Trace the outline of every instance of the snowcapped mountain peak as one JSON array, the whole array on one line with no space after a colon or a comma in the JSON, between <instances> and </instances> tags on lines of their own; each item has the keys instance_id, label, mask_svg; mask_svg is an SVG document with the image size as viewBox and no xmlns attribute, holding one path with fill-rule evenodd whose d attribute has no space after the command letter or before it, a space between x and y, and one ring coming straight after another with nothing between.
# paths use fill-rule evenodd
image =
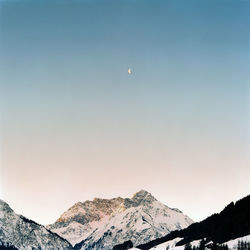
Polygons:
<instances>
[{"instance_id":1,"label":"snowcapped mountain peak","mask_svg":"<svg viewBox=\"0 0 250 250\"><path fill-rule=\"evenodd\" d=\"M140 190L133 195L132 198L132 199L137 196L142 197L148 196L148 195L152 196L153 195L149 192L143 189Z\"/></svg>"},{"instance_id":2,"label":"snowcapped mountain peak","mask_svg":"<svg viewBox=\"0 0 250 250\"><path fill-rule=\"evenodd\" d=\"M43 226L21 215L16 214L5 201L0 200L0 245L8 246L9 245L13 246L21 250L44 249L50 250L55 249L73 249L69 242L55 233L48 230Z\"/></svg>"},{"instance_id":3,"label":"snowcapped mountain peak","mask_svg":"<svg viewBox=\"0 0 250 250\"><path fill-rule=\"evenodd\" d=\"M140 244L164 235L172 230L179 229L189 226L193 221L188 217L176 209L172 209L160 202L148 192L144 190L140 190L130 198L119 198L108 199L94 198L93 201L78 202L60 216L60 217L53 225L49 225L48 228L67 240L73 245L75 245L75 249L111 249L114 245L122 243L127 240L132 240L134 244Z\"/></svg>"},{"instance_id":4,"label":"snowcapped mountain peak","mask_svg":"<svg viewBox=\"0 0 250 250\"><path fill-rule=\"evenodd\" d=\"M140 190L139 192L135 193L131 199L134 202L139 205L146 202L149 203L153 203L151 202L157 201L155 197L153 197L151 193L150 193L145 190Z\"/></svg>"},{"instance_id":5,"label":"snowcapped mountain peak","mask_svg":"<svg viewBox=\"0 0 250 250\"><path fill-rule=\"evenodd\" d=\"M98 198L94 198L92 202L88 200L84 202L79 202L75 204L60 216L60 217L56 222L57 226L68 224L74 221L79 223L83 225L87 223L100 220L106 216L110 216L113 213L118 209L121 211L128 208L132 207L136 207L140 205L147 204L157 201L150 193L144 190L140 190L140 191L134 194L132 198L126 198L124 199L120 197L109 199Z\"/></svg>"}]
</instances>

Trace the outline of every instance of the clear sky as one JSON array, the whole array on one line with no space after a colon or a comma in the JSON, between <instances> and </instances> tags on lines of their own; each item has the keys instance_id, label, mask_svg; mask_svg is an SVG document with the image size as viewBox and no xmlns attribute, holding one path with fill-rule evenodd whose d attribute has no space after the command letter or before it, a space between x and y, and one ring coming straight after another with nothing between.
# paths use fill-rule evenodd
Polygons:
<instances>
[{"instance_id":1,"label":"clear sky","mask_svg":"<svg viewBox=\"0 0 250 250\"><path fill-rule=\"evenodd\" d=\"M195 220L203 219L212 213L220 211L228 203L250 193L250 124L249 115L250 92L249 87L250 73L250 1L242 0L59 0L0 1L0 71L1 137L0 195L15 211L43 224L52 223L67 209L76 202L97 197L109 198L119 196L128 197L141 189L146 189L158 199L171 207L177 207ZM130 66L133 74L127 74Z\"/></svg>"}]
</instances>

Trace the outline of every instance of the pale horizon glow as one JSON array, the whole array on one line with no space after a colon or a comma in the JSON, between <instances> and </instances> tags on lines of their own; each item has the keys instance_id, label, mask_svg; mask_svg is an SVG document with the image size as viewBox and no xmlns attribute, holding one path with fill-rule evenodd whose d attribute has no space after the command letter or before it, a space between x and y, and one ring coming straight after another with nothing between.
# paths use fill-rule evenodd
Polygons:
<instances>
[{"instance_id":1,"label":"pale horizon glow","mask_svg":"<svg viewBox=\"0 0 250 250\"><path fill-rule=\"evenodd\" d=\"M153 0L108 0L104 2L100 0L0 1L0 139L0 198L7 202L16 212L42 224L51 224L66 210L77 202L98 198L129 197L143 188L166 205L178 208L195 221L201 220L212 214L221 210L231 201L235 201L249 194L250 188L250 126L249 107L250 93L249 89L250 45L250 2L234 0L190 1Z\"/></svg>"}]
</instances>

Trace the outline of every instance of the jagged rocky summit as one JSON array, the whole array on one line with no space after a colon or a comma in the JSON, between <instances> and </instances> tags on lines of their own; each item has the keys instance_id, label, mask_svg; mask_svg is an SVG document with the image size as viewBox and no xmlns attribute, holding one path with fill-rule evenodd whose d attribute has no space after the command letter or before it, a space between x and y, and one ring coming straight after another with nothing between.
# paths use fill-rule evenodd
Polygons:
<instances>
[{"instance_id":1,"label":"jagged rocky summit","mask_svg":"<svg viewBox=\"0 0 250 250\"><path fill-rule=\"evenodd\" d=\"M63 238L47 229L43 226L38 224L35 222L15 213L6 202L0 200L0 246L5 247L14 247L11 249L28 250L38 249L55 250L63 250L61 249L73 250L73 248L69 242Z\"/></svg>"},{"instance_id":2,"label":"jagged rocky summit","mask_svg":"<svg viewBox=\"0 0 250 250\"><path fill-rule=\"evenodd\" d=\"M111 249L116 245L128 240L132 241L134 245L142 244L154 239L161 237L171 231L178 229L182 229L193 223L190 218L177 209L170 208L158 201L147 191L141 190L135 194L130 198L125 198L102 199L96 198L92 201L78 202L61 215L61 216L54 224L47 226L47 228L65 238L73 245L75 249Z\"/></svg>"}]
</instances>

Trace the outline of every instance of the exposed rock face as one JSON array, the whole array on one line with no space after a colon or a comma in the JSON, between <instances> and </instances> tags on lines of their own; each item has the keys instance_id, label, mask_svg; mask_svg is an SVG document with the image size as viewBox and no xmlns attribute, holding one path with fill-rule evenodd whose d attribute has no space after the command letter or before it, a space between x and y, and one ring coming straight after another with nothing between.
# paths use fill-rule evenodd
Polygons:
<instances>
[{"instance_id":1,"label":"exposed rock face","mask_svg":"<svg viewBox=\"0 0 250 250\"><path fill-rule=\"evenodd\" d=\"M73 249L69 242L62 238L58 235L46 229L45 227L34 222L21 215L17 215L9 206L8 204L1 200L0 201L0 239L1 245L6 246L12 246L18 249L28 250L37 249L69 249Z\"/></svg>"},{"instance_id":2,"label":"exposed rock face","mask_svg":"<svg viewBox=\"0 0 250 250\"><path fill-rule=\"evenodd\" d=\"M92 201L81 202L77 203L68 210L52 225L47 226L52 230L72 243L71 244L75 245L75 249L112 249L115 245L120 244L126 241L131 240L135 246L162 236L173 230L185 228L194 222L179 210L170 208L158 201L147 191L142 190L133 195L132 199L128 198L100 199L96 198Z\"/></svg>"},{"instance_id":3,"label":"exposed rock face","mask_svg":"<svg viewBox=\"0 0 250 250\"><path fill-rule=\"evenodd\" d=\"M120 198L108 199L104 199L96 198L92 201L87 201L83 203L79 202L74 205L68 210L64 213L62 215L56 222L54 225L63 225L68 224L74 221L83 224L83 225L93 221L98 221L104 217L107 216L111 215L120 205L123 201L123 199L119 197Z\"/></svg>"}]
</instances>

